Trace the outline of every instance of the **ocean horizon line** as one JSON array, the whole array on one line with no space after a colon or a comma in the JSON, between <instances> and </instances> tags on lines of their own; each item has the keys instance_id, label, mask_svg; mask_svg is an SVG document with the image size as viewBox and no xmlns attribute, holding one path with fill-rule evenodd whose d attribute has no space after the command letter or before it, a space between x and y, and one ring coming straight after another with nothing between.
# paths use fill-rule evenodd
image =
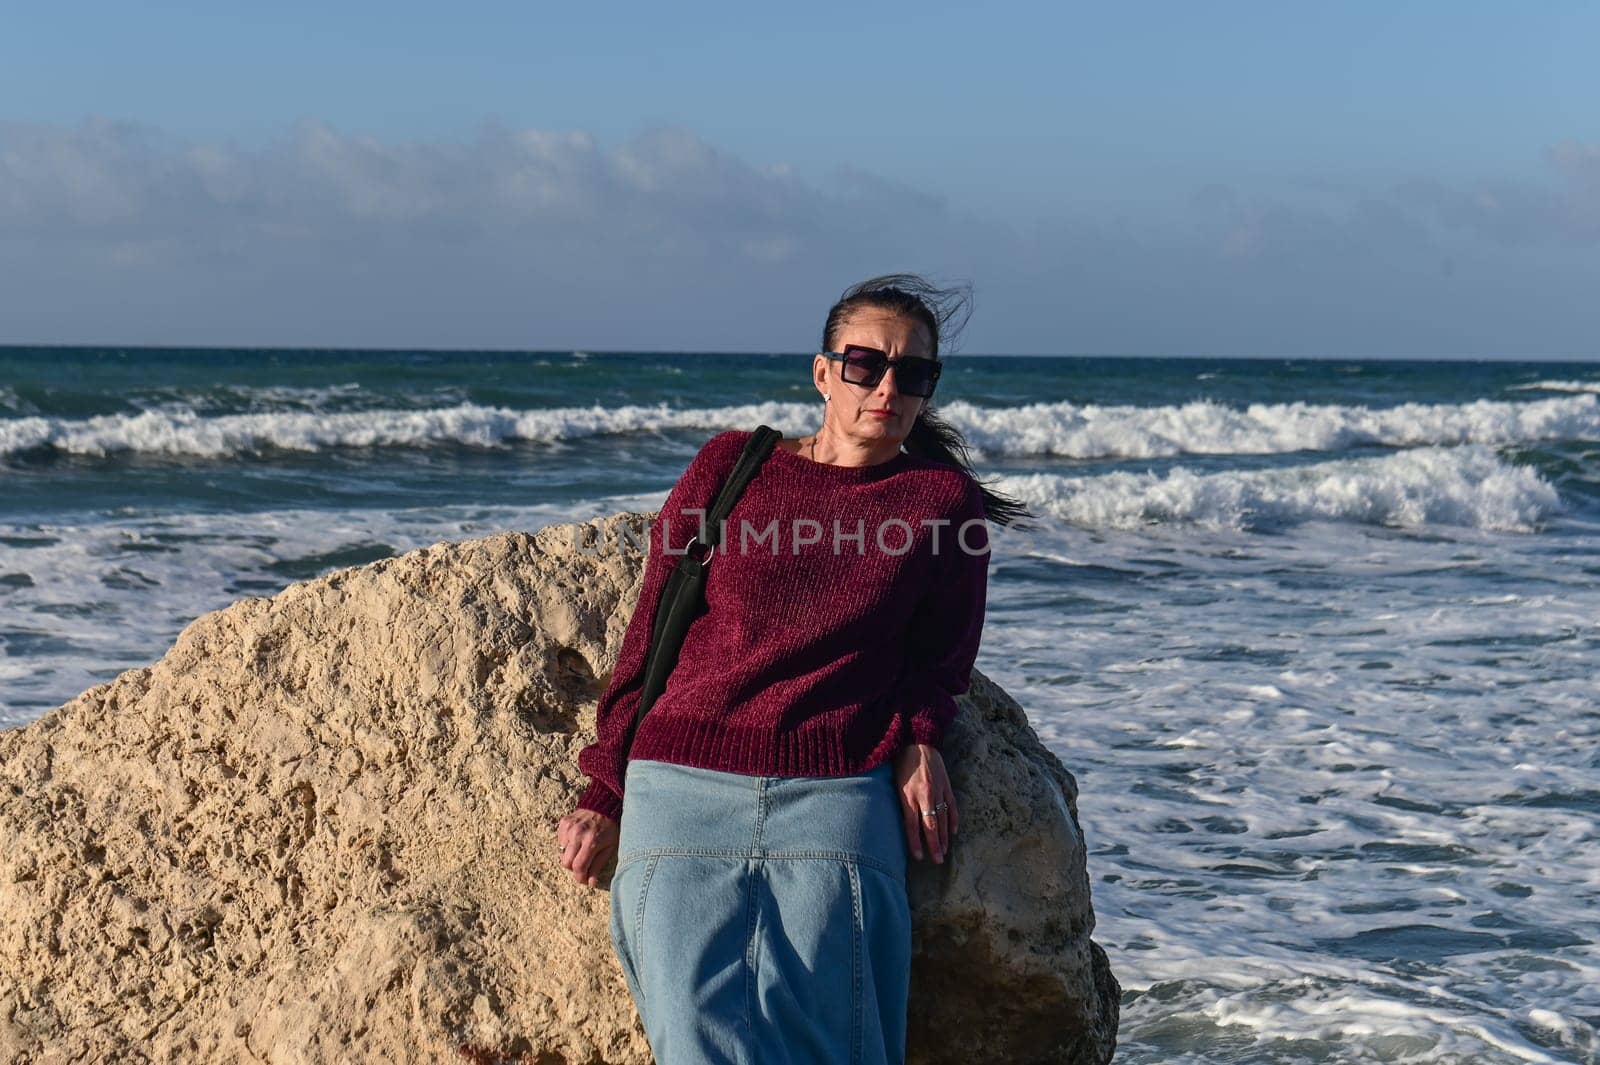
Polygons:
<instances>
[{"instance_id":1,"label":"ocean horizon line","mask_svg":"<svg viewBox=\"0 0 1600 1065\"><path fill-rule=\"evenodd\" d=\"M0 355L73 352L274 353L316 354L411 355L419 354L472 356L499 355L614 357L728 357L801 358L816 354L809 351L778 351L751 349L609 349L578 347L483 347L274 345L238 344L56 343L0 342ZM956 351L943 356L961 358L1161 361L1213 361L1279 363L1376 362L1397 365L1413 364L1600 365L1600 352L1593 355L1541 356L1504 354L1435 356L1417 355L1326 354L1308 355L1100 352L1033 353Z\"/></svg>"}]
</instances>

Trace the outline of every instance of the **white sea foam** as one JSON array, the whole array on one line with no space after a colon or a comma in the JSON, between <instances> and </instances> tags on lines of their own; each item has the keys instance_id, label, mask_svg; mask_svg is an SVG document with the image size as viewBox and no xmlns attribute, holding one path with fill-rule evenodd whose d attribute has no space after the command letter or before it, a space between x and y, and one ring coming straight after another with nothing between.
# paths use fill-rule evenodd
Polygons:
<instances>
[{"instance_id":1,"label":"white sea foam","mask_svg":"<svg viewBox=\"0 0 1600 1065\"><path fill-rule=\"evenodd\" d=\"M1600 381L1550 380L1544 380L1539 382L1507 386L1509 390L1533 390L1584 393L1600 393Z\"/></svg>"},{"instance_id":2,"label":"white sea foam","mask_svg":"<svg viewBox=\"0 0 1600 1065\"><path fill-rule=\"evenodd\" d=\"M320 412L335 404L348 405L362 398L363 389L359 381L321 386L256 385L220 383L203 388L201 397L205 402L267 413L282 410ZM165 386L143 388L129 396L129 401L142 410L187 413L196 396L194 387ZM451 393L459 394L459 389L450 389Z\"/></svg>"},{"instance_id":3,"label":"white sea foam","mask_svg":"<svg viewBox=\"0 0 1600 1065\"><path fill-rule=\"evenodd\" d=\"M1044 740L1077 776L1101 941L1126 992L1119 1062L1540 1062L1600 1060L1600 959L1592 754L1600 729L1591 698L1600 586L1577 566L1552 566L1544 539L1466 529L1445 538L1399 536L1379 527L1317 524L1269 538L1226 529L1195 537L1168 525L1119 534L1062 525L1035 533L1024 552L997 556L997 573L980 666L1019 699ZM1579 535L1562 552L1592 558L1597 540Z\"/></svg>"},{"instance_id":4,"label":"white sea foam","mask_svg":"<svg viewBox=\"0 0 1600 1065\"><path fill-rule=\"evenodd\" d=\"M1112 472L1095 476L1069 476L1041 473L996 477L993 487L1023 499L1034 509L1082 527L1128 529L1154 524L1190 524L1210 528L1244 529L1282 526L1317 520L1408 527L1443 525L1526 532L1563 507L1557 491L1531 468L1506 464L1488 447L1473 445L1457 448L1424 447L1379 457L1337 460L1271 469L1198 473L1181 466L1161 473Z\"/></svg>"},{"instance_id":5,"label":"white sea foam","mask_svg":"<svg viewBox=\"0 0 1600 1065\"><path fill-rule=\"evenodd\" d=\"M1400 446L1515 443L1554 439L1600 439L1600 395L1585 394L1524 402L1480 400L1464 404L1406 404L1385 408L1343 405L1253 404L1241 409L1208 400L1157 407L1083 405L1064 402L992 408L958 400L938 409L984 455L1049 455L1081 459L1166 457L1188 453L1257 454L1342 450L1365 445ZM292 410L206 417L171 407L84 419L29 417L0 420L0 457L43 448L90 456L124 452L221 457L278 449L305 451L358 447L502 446L519 441L556 443L595 435L685 429L716 431L768 423L791 435L811 431L817 419L816 404L774 401L709 408L671 408L668 404L576 407L524 410L467 403L428 409L327 412Z\"/></svg>"},{"instance_id":6,"label":"white sea foam","mask_svg":"<svg viewBox=\"0 0 1600 1065\"><path fill-rule=\"evenodd\" d=\"M1155 407L1081 405L1064 402L1032 404L1014 408L989 408L957 400L941 410L979 450L1000 454L1049 455L1083 459L1114 457L1150 458L1192 453L1235 454L1273 454L1300 451L1337 451L1365 445L1412 446L1476 443L1503 444L1553 439L1600 439L1600 396L1584 395L1525 402L1478 400L1463 404L1406 403L1381 409L1355 405L1251 404L1241 409L1209 400Z\"/></svg>"},{"instance_id":7,"label":"white sea foam","mask_svg":"<svg viewBox=\"0 0 1600 1065\"><path fill-rule=\"evenodd\" d=\"M344 412L282 412L202 417L185 410L160 410L79 420L34 417L0 421L0 456L46 447L75 454L102 455L125 452L221 457L258 452L271 448L300 451L361 447L425 447L443 444L494 447L517 441L555 442L609 433L644 432L678 428L713 429L797 420L805 408L798 404L768 403L721 408L674 409L666 405L539 409L521 410L464 403L449 408Z\"/></svg>"}]
</instances>

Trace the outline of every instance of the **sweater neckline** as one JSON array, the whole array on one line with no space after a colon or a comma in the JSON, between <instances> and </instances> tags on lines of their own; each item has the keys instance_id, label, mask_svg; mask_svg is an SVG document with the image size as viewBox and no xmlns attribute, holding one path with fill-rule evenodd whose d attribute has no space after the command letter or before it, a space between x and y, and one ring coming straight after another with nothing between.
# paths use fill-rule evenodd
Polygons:
<instances>
[{"instance_id":1,"label":"sweater neckline","mask_svg":"<svg viewBox=\"0 0 1600 1065\"><path fill-rule=\"evenodd\" d=\"M901 469L910 457L908 453L902 450L889 459L878 463L861 466L847 466L822 462L786 450L775 444L772 450L783 463L816 477L836 482L858 482L875 480Z\"/></svg>"}]
</instances>

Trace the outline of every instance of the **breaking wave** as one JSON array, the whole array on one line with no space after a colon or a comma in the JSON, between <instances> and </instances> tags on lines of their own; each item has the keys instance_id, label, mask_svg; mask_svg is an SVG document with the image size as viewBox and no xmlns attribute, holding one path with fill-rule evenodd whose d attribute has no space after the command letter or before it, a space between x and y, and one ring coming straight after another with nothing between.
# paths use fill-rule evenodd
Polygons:
<instances>
[{"instance_id":1,"label":"breaking wave","mask_svg":"<svg viewBox=\"0 0 1600 1065\"><path fill-rule=\"evenodd\" d=\"M1475 445L1458 448L1419 448L1377 458L1344 459L1279 469L1199 473L1180 467L1160 474L1115 472L1084 478L1043 473L996 477L994 487L1024 499L1033 510L1082 527L1124 529L1169 523L1246 530L1288 526L1316 520L1413 528L1436 525L1465 526L1498 531L1528 532L1564 508L1556 490L1532 469L1503 462L1490 448Z\"/></svg>"},{"instance_id":2,"label":"breaking wave","mask_svg":"<svg viewBox=\"0 0 1600 1065\"><path fill-rule=\"evenodd\" d=\"M1499 445L1556 439L1600 440L1600 394L1582 394L1527 402L1479 400L1463 404L1405 404L1384 408L1344 405L1252 404L1242 409L1208 400L1156 407L1086 405L1062 402L995 408L958 400L938 409L983 455L1046 455L1078 459L1170 457L1185 454L1265 454L1344 450L1360 446ZM764 402L709 408L674 408L665 404L574 407L521 410L468 403L426 409L341 411L289 410L211 416L170 408L82 419L31 417L0 419L0 458L43 449L85 455L128 453L222 457L279 449L300 452L369 447L502 447L521 442L560 442L599 435L688 430L712 432L767 423L795 436L813 430L818 415L815 403Z\"/></svg>"}]
</instances>

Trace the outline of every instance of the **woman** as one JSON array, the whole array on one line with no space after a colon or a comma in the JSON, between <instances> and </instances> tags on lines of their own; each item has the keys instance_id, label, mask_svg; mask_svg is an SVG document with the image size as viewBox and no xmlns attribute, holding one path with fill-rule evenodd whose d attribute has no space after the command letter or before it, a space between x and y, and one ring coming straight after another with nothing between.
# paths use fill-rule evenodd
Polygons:
<instances>
[{"instance_id":1,"label":"woman","mask_svg":"<svg viewBox=\"0 0 1600 1065\"><path fill-rule=\"evenodd\" d=\"M564 864L578 883L594 886L613 855L610 932L655 1058L664 1065L710 1062L902 1062L911 953L905 853L943 863L960 818L940 749L977 653L985 609L988 551L986 517L1008 524L1023 508L979 485L961 457L961 437L925 409L938 377L940 340L968 305L964 291L937 289L914 275L888 275L853 286L829 312L811 374L824 406L821 429L798 441L780 440L732 511L706 577L707 610L689 629L673 672L624 756L623 739L638 704L651 621L674 554L683 554L750 432L722 432L702 447L653 522L643 584L611 682L597 707L598 739L578 756L592 782L557 831Z\"/></svg>"}]
</instances>

